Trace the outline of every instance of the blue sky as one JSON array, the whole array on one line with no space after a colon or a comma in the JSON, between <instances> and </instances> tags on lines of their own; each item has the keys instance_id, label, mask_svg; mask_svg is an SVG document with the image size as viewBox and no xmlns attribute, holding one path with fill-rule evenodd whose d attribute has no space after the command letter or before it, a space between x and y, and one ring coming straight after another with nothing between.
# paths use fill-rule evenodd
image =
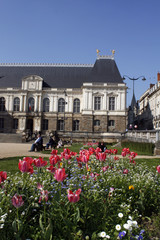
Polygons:
<instances>
[{"instance_id":1,"label":"blue sky","mask_svg":"<svg viewBox=\"0 0 160 240\"><path fill-rule=\"evenodd\" d=\"M115 60L119 69L121 76L126 75L132 78L143 75L148 79L144 82L140 79L135 82L135 93L137 100L148 87L150 83L156 83L157 79L157 73L160 69L160 19L159 15L160 9L160 0L65 0L0 0L0 62L11 63L15 62L26 63L42 62L53 63L94 63L96 59L96 49L100 50L102 55L110 55L113 48L115 51ZM127 105L130 104L132 96L132 81L126 79L126 83L128 87Z\"/></svg>"}]
</instances>

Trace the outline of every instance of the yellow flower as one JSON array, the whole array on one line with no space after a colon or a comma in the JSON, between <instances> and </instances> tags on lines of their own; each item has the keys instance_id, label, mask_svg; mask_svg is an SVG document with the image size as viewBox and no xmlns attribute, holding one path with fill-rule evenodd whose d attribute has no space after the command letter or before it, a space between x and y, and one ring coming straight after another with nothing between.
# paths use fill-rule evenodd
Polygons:
<instances>
[{"instance_id":1,"label":"yellow flower","mask_svg":"<svg viewBox=\"0 0 160 240\"><path fill-rule=\"evenodd\" d=\"M60 167L62 167L63 163L61 161L60 163Z\"/></svg>"},{"instance_id":2,"label":"yellow flower","mask_svg":"<svg viewBox=\"0 0 160 240\"><path fill-rule=\"evenodd\" d=\"M91 170L91 168L88 168L87 171L90 172Z\"/></svg>"},{"instance_id":3,"label":"yellow flower","mask_svg":"<svg viewBox=\"0 0 160 240\"><path fill-rule=\"evenodd\" d=\"M132 185L130 185L129 188L130 191L131 189L134 190L134 186Z\"/></svg>"}]
</instances>

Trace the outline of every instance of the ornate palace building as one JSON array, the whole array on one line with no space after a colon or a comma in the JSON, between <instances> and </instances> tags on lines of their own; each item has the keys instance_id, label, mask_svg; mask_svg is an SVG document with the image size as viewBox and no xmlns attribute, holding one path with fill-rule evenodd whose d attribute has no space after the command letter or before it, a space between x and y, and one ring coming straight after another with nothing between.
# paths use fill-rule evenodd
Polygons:
<instances>
[{"instance_id":1,"label":"ornate palace building","mask_svg":"<svg viewBox=\"0 0 160 240\"><path fill-rule=\"evenodd\" d=\"M100 138L104 140L117 136L126 129L126 86L122 79L114 59L114 55L108 56L101 56L98 54L95 63L90 65L82 64L0 64L0 132L9 133L21 133L27 130L36 131L40 131L44 134L47 132L56 131L65 138L69 137L73 138L88 138L95 139Z\"/></svg>"}]
</instances>

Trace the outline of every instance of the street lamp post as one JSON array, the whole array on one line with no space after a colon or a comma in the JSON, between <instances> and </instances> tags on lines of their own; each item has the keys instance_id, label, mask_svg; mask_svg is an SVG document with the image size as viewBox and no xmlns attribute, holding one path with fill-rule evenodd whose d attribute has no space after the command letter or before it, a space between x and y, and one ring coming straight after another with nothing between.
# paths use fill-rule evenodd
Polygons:
<instances>
[{"instance_id":1,"label":"street lamp post","mask_svg":"<svg viewBox=\"0 0 160 240\"><path fill-rule=\"evenodd\" d=\"M132 101L134 98L134 82L140 79L141 77L144 82L146 79L144 76L140 76L136 78L132 78L126 75L124 75L122 79L123 79L124 81L126 76L129 80L133 81L133 94ZM132 109L132 119L131 122L132 120L131 124L132 122L131 126L134 122L134 117L135 119L134 114L134 109ZM137 130L137 125L135 125L136 127Z\"/></svg>"},{"instance_id":2,"label":"street lamp post","mask_svg":"<svg viewBox=\"0 0 160 240\"><path fill-rule=\"evenodd\" d=\"M144 76L141 76L137 78L132 78L126 75L124 75L122 79L123 79L124 81L126 76L129 80L133 81L133 97L134 95L134 82L140 79L141 77L144 82L146 79Z\"/></svg>"}]
</instances>

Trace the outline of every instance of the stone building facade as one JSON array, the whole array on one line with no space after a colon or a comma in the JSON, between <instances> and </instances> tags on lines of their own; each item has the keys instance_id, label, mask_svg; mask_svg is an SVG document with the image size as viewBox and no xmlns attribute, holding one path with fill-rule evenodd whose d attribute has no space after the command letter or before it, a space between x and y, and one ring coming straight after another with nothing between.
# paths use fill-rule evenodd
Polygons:
<instances>
[{"instance_id":1,"label":"stone building facade","mask_svg":"<svg viewBox=\"0 0 160 240\"><path fill-rule=\"evenodd\" d=\"M153 84L150 84L150 88L145 91L141 97L140 96L139 103L140 109L138 118L139 120L139 124L141 129L146 129L150 130L154 129L159 130L160 128L160 73L157 73L157 83Z\"/></svg>"},{"instance_id":2,"label":"stone building facade","mask_svg":"<svg viewBox=\"0 0 160 240\"><path fill-rule=\"evenodd\" d=\"M113 56L102 56L98 55L95 63L90 65L80 64L4 64L0 64L0 132L22 133L29 129L31 132L40 131L45 134L47 132L56 131L65 138L88 138L95 139L100 138L104 140L115 137L125 131L126 127L126 86L121 77Z\"/></svg>"}]
</instances>

